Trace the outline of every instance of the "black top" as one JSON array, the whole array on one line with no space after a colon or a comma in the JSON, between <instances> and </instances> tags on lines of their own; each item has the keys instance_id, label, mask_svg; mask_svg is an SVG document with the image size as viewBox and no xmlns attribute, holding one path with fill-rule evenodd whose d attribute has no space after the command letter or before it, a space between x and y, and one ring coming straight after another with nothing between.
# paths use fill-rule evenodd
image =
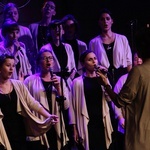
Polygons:
<instances>
[{"instance_id":1,"label":"black top","mask_svg":"<svg viewBox=\"0 0 150 150\"><path fill-rule=\"evenodd\" d=\"M86 77L84 77L84 90L86 102L88 113L90 119L89 120L88 126L89 138L89 142L90 150L105 150L106 148L105 140L104 129L102 113L102 91L101 86L98 82L98 78L96 77L92 78Z\"/></svg>"},{"instance_id":2,"label":"black top","mask_svg":"<svg viewBox=\"0 0 150 150\"><path fill-rule=\"evenodd\" d=\"M13 89L11 93L7 94L1 94L0 92L0 108L4 116L3 121L2 119L7 135L11 145L12 149L16 149L14 147L14 143L21 143L26 141L26 137L25 128L23 120L23 117L17 113L17 96L15 90Z\"/></svg>"},{"instance_id":3,"label":"black top","mask_svg":"<svg viewBox=\"0 0 150 150\"><path fill-rule=\"evenodd\" d=\"M57 146L57 134L55 129L53 125L51 128L46 134L47 135L49 144L52 150L57 150L58 149ZM50 112L52 115L52 101L51 97L52 93L52 82L47 82L43 80L42 81L43 85L46 91L46 94L49 106Z\"/></svg>"},{"instance_id":4,"label":"black top","mask_svg":"<svg viewBox=\"0 0 150 150\"><path fill-rule=\"evenodd\" d=\"M49 106L50 113L52 113L52 102L51 98L52 92L52 82L47 82L41 79L42 81L42 83L45 89L48 102Z\"/></svg>"},{"instance_id":5,"label":"black top","mask_svg":"<svg viewBox=\"0 0 150 150\"><path fill-rule=\"evenodd\" d=\"M54 52L62 69L63 70L65 70L67 66L68 58L66 50L63 44L62 43L58 46L54 45L56 44L51 44Z\"/></svg>"},{"instance_id":6,"label":"black top","mask_svg":"<svg viewBox=\"0 0 150 150\"><path fill-rule=\"evenodd\" d=\"M38 49L39 49L44 45L48 43L48 38L47 40L48 32L48 27L46 26L40 26L39 24L38 29L38 33L37 37Z\"/></svg>"},{"instance_id":7,"label":"black top","mask_svg":"<svg viewBox=\"0 0 150 150\"><path fill-rule=\"evenodd\" d=\"M72 39L74 40L65 40L66 43L70 44L73 50L74 54L75 61L76 67L77 69L79 57L79 53L78 46L77 39Z\"/></svg>"},{"instance_id":8,"label":"black top","mask_svg":"<svg viewBox=\"0 0 150 150\"><path fill-rule=\"evenodd\" d=\"M103 43L107 56L110 64L110 68L114 67L113 64L113 52L114 42L113 42L109 44L105 44Z\"/></svg>"},{"instance_id":9,"label":"black top","mask_svg":"<svg viewBox=\"0 0 150 150\"><path fill-rule=\"evenodd\" d=\"M108 78L112 86L113 87L114 87L119 78L123 75L127 73L127 68L123 68L123 66L120 66L120 67L116 69L113 64L113 52L114 42L113 42L109 44L105 44L103 43L107 56L110 64L110 67L108 69Z\"/></svg>"}]
</instances>

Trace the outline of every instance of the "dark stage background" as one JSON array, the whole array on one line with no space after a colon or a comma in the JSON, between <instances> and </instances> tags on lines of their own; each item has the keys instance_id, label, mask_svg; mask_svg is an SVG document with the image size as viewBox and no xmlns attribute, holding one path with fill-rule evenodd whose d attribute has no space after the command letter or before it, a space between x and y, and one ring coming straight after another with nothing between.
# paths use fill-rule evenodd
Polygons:
<instances>
[{"instance_id":1,"label":"dark stage background","mask_svg":"<svg viewBox=\"0 0 150 150\"><path fill-rule=\"evenodd\" d=\"M126 35L129 40L131 47L133 46L134 36L135 30L136 30L141 27L145 26L150 23L150 0L56 0L56 10L57 14L55 18L59 19L63 17L64 15L69 14L73 14L78 21L80 25L79 35L79 39L83 40L84 41L88 44L89 40L95 36L98 35L99 30L98 25L98 17L99 11L100 9L105 7L109 9L113 13L114 19L113 31L117 32L118 33ZM23 25L28 26L29 24L40 20L41 16L41 8L44 1L45 0L1 0L0 3L0 13L1 11L0 20L0 26L3 20L2 15L2 10L4 5L8 2L13 2L17 4L17 5L22 8L19 9L20 13L19 23Z\"/></svg>"}]
</instances>

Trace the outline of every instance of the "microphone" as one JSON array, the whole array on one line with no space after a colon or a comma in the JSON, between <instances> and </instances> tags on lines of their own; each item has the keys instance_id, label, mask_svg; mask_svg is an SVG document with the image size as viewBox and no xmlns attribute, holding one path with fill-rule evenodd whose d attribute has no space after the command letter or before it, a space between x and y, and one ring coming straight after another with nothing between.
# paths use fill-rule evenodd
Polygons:
<instances>
[{"instance_id":1,"label":"microphone","mask_svg":"<svg viewBox=\"0 0 150 150\"><path fill-rule=\"evenodd\" d=\"M51 81L53 77L53 68L51 67L50 66L49 70L51 77Z\"/></svg>"},{"instance_id":2,"label":"microphone","mask_svg":"<svg viewBox=\"0 0 150 150\"><path fill-rule=\"evenodd\" d=\"M108 72L108 69L103 66L99 65L94 65L95 72L102 72L105 76Z\"/></svg>"}]
</instances>

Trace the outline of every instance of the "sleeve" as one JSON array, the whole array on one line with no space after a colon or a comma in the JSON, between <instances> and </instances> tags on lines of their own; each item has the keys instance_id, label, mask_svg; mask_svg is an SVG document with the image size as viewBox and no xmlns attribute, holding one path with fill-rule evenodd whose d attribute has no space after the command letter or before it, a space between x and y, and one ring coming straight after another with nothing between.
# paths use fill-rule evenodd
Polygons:
<instances>
[{"instance_id":1,"label":"sleeve","mask_svg":"<svg viewBox=\"0 0 150 150\"><path fill-rule=\"evenodd\" d=\"M124 39L124 46L126 54L127 64L127 66L132 65L132 56L131 49L129 45L129 43L126 37Z\"/></svg>"},{"instance_id":2,"label":"sleeve","mask_svg":"<svg viewBox=\"0 0 150 150\"><path fill-rule=\"evenodd\" d=\"M137 92L140 87L137 85L141 85L141 78L140 73L138 69L138 67L135 67L129 72L128 77L124 85L123 86L123 87L117 97L117 103L121 106L123 107L127 105L132 103L132 102L135 98L137 94Z\"/></svg>"},{"instance_id":3,"label":"sleeve","mask_svg":"<svg viewBox=\"0 0 150 150\"><path fill-rule=\"evenodd\" d=\"M66 99L64 101L64 109L67 110L68 109L70 104L69 105L70 98L69 94L70 96L70 92L66 86L65 82L64 81L63 79L63 94Z\"/></svg>"},{"instance_id":4,"label":"sleeve","mask_svg":"<svg viewBox=\"0 0 150 150\"><path fill-rule=\"evenodd\" d=\"M76 105L76 104L78 100L76 96L76 92L75 88L77 88L76 85L77 87L75 80L74 80L72 84L71 91L70 108L69 106L69 124L76 124L75 114L77 113L76 110L77 110Z\"/></svg>"},{"instance_id":5,"label":"sleeve","mask_svg":"<svg viewBox=\"0 0 150 150\"><path fill-rule=\"evenodd\" d=\"M24 102L25 100L24 107L27 103L27 105L30 109L31 110L36 111L34 112L38 112L42 106L40 104L37 100L35 100L28 90L26 86L25 86L23 82L22 85L19 86L23 87L21 89L21 94L24 96L22 97L23 101L21 102Z\"/></svg>"}]
</instances>

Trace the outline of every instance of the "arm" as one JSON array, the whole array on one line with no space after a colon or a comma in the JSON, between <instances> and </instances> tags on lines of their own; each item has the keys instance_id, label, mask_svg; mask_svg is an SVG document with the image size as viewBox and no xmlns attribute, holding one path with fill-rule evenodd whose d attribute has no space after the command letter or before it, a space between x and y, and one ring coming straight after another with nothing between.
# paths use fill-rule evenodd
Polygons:
<instances>
[{"instance_id":1,"label":"arm","mask_svg":"<svg viewBox=\"0 0 150 150\"><path fill-rule=\"evenodd\" d=\"M47 111L42 107L41 107L38 112L39 114L43 116L49 120L54 124L58 122L58 116L49 114L48 111Z\"/></svg>"},{"instance_id":2,"label":"arm","mask_svg":"<svg viewBox=\"0 0 150 150\"><path fill-rule=\"evenodd\" d=\"M108 94L111 99L115 104L116 105L119 107L121 107L117 102L116 98L117 100L117 94L114 92L109 84L109 82L106 76L104 75L100 72L96 72L97 74L100 78L99 79L99 83L104 86L105 90Z\"/></svg>"},{"instance_id":3,"label":"arm","mask_svg":"<svg viewBox=\"0 0 150 150\"><path fill-rule=\"evenodd\" d=\"M24 91L19 94L21 94L20 99L24 106L25 107L27 107L24 109L29 109L34 111L43 116L46 118L47 118L47 120L52 122L54 124L58 122L58 116L49 114L49 113L39 102L34 99L28 90L26 86L22 83L23 84L19 86L23 88L19 90L21 90Z\"/></svg>"}]
</instances>

